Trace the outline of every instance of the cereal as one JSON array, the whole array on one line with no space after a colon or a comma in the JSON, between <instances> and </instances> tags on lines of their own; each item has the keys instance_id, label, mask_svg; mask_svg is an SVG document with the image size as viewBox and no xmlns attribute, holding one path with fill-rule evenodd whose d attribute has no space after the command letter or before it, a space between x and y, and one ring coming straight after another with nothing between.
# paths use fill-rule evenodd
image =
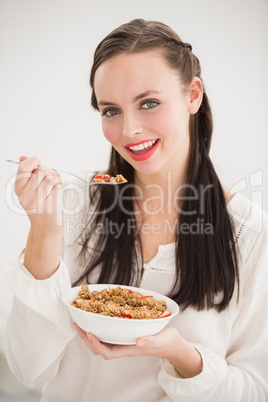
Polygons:
<instances>
[{"instance_id":1,"label":"cereal","mask_svg":"<svg viewBox=\"0 0 268 402\"><path fill-rule=\"evenodd\" d=\"M123 183L128 181L123 177L122 173L115 176L117 177L111 177L108 175L98 175L93 178L92 182L97 183Z\"/></svg>"},{"instance_id":2,"label":"cereal","mask_svg":"<svg viewBox=\"0 0 268 402\"><path fill-rule=\"evenodd\" d=\"M157 300L152 296L145 296L138 292L126 288L122 288L119 286L115 288L107 288L100 291L94 291L90 292L88 286L86 285L81 287L78 297L73 301L72 305L77 308L97 314L112 317L139 319L155 319L171 315L171 313L164 313L166 309L166 302L162 300Z\"/></svg>"}]
</instances>

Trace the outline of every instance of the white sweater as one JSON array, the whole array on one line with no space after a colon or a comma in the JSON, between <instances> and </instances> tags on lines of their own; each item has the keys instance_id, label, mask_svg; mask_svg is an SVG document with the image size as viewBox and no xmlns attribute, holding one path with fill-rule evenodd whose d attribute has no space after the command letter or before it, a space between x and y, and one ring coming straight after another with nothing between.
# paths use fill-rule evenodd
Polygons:
<instances>
[{"instance_id":1,"label":"white sweater","mask_svg":"<svg viewBox=\"0 0 268 402\"><path fill-rule=\"evenodd\" d=\"M106 361L102 357L93 355L73 329L71 320L61 300L61 293L70 287L71 280L78 277L82 269L76 258L79 245L74 242L79 227L78 221L80 205L76 205L77 212L75 220L70 212L72 203L77 203L75 196L67 198L69 203L65 208L68 213L66 228L64 255L59 268L53 276L45 280L35 280L23 265L23 255L10 261L6 271L6 277L14 296L13 302L7 325L7 358L12 371L18 380L30 388L39 387L45 384L42 402L150 402L163 401L208 402L268 402L268 261L267 214L240 194L236 194L228 205L228 209L235 222L236 239L240 249L240 301L236 302L236 290L228 309L220 314L213 310L198 312L191 307L180 313L171 321L170 325L176 327L182 336L196 347L201 354L203 361L203 371L193 378L182 379L168 361L153 357L122 358ZM175 268L174 244L160 246L157 255L145 267L140 287L167 294L173 281ZM89 248L89 252L99 252L94 246ZM90 279L97 280L98 271Z\"/></svg>"}]
</instances>

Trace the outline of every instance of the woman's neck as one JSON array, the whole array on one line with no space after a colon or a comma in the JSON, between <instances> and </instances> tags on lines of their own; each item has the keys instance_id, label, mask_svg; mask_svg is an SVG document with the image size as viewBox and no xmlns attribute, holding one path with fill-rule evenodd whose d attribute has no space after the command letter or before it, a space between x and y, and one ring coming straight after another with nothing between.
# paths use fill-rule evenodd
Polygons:
<instances>
[{"instance_id":1,"label":"woman's neck","mask_svg":"<svg viewBox=\"0 0 268 402\"><path fill-rule=\"evenodd\" d=\"M146 202L146 205L152 210L162 211L162 213L171 213L178 206L179 198L183 195L185 187L187 183L187 176L186 172L176 172L169 170L159 172L153 175L147 175L136 172L135 177L135 184L137 187L136 192L136 196L140 199L142 203Z\"/></svg>"}]
</instances>

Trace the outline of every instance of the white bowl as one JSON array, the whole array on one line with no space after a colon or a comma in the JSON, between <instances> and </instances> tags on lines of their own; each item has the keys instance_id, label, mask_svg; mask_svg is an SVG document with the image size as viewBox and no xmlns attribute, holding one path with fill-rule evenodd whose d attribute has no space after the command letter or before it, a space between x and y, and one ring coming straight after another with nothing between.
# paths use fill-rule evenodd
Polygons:
<instances>
[{"instance_id":1,"label":"white bowl","mask_svg":"<svg viewBox=\"0 0 268 402\"><path fill-rule=\"evenodd\" d=\"M88 285L90 292L94 291L100 291L106 288L114 288L118 286L142 293L145 297L151 295L156 299L166 301L167 307L167 311L171 312L171 316L157 319L125 319L121 318L104 316L82 310L71 305L74 300L78 297L78 293L81 289L81 286L75 287L65 291L62 295L62 299L75 323L86 332L90 332L96 336L97 336L100 341L108 343L125 345L130 344L135 344L138 337L158 334L179 311L179 307L176 302L167 297L155 292L135 287L119 285L95 284L93 285Z\"/></svg>"}]
</instances>

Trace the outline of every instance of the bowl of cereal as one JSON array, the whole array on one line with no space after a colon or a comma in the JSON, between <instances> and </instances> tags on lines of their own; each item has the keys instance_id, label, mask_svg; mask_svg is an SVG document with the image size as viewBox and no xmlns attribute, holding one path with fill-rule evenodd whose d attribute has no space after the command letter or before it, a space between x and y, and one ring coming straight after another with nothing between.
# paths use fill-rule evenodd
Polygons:
<instances>
[{"instance_id":1,"label":"bowl of cereal","mask_svg":"<svg viewBox=\"0 0 268 402\"><path fill-rule=\"evenodd\" d=\"M161 331L179 312L179 305L171 299L158 293L148 290L130 286L98 284L92 285L85 285L72 288L66 291L62 295L62 299L72 318L77 325L86 332L90 332L96 336L100 341L108 343L125 345L130 344L135 344L137 339L142 336L154 335Z\"/></svg>"}]
</instances>

